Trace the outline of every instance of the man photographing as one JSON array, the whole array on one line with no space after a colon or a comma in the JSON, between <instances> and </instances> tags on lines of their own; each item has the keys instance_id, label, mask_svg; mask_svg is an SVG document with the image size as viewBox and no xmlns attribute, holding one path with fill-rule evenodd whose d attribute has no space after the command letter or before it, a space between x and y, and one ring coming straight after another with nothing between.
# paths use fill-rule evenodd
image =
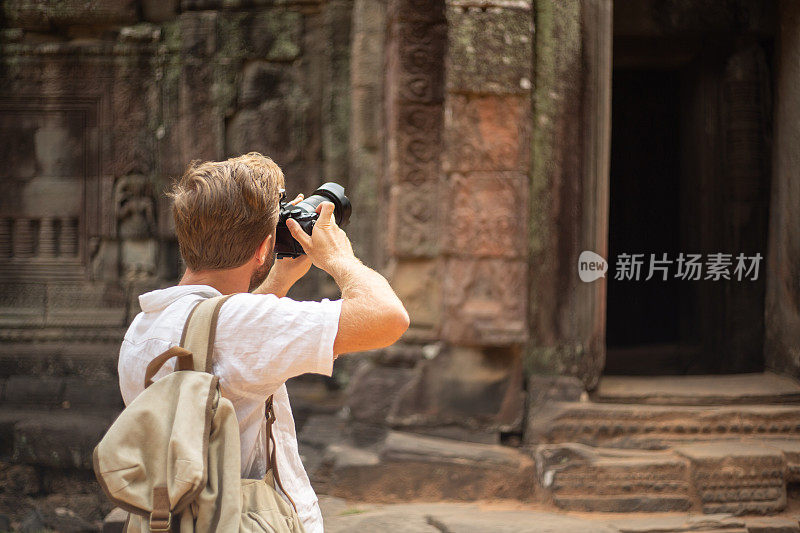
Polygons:
<instances>
[{"instance_id":1,"label":"man photographing","mask_svg":"<svg viewBox=\"0 0 800 533\"><path fill-rule=\"evenodd\" d=\"M178 285L139 296L142 312L135 317L123 340L118 367L122 396L127 406L143 389L145 370L152 359L180 342L182 329L192 309L203 299L234 293L220 309L214 344L213 373L218 377L222 394L232 402L239 422L242 477L259 479L265 476L268 446L265 429L264 401L274 394L276 461L283 487L296 504L298 515L308 533L323 531L318 502L299 457L294 423L285 384L288 379L308 372L331 376L334 360L339 354L385 347L397 341L410 324L406 310L384 277L357 260L349 240L333 219L334 205L324 201L317 209L319 217L310 236L292 219L285 221L289 230L305 251L305 255L273 261L281 191L284 186L284 174L272 160L255 152L220 162L192 163L171 192L176 232L186 272ZM342 292L340 301L298 302L285 297L288 291L314 264L332 276ZM175 370L169 362L154 377L158 379Z\"/></svg>"}]
</instances>

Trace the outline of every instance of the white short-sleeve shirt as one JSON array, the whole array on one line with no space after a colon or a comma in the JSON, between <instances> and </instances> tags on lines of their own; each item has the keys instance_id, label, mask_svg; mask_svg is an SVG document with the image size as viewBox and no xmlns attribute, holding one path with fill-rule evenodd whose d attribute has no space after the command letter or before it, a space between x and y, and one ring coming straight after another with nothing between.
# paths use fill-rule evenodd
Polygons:
<instances>
[{"instance_id":1,"label":"white short-sleeve shirt","mask_svg":"<svg viewBox=\"0 0 800 533\"><path fill-rule=\"evenodd\" d=\"M219 379L224 396L232 401L238 420L241 442L241 475L245 478L262 478L266 471L266 431L263 402L274 393L276 457L282 483L295 502L299 516L308 533L323 532L322 518L316 497L300 459L294 422L285 383L290 378L307 372L330 376L333 368L333 345L337 330L342 301L301 302L275 296L244 293L230 297L221 308L216 332L213 372ZM184 324L190 312L200 300L221 295L215 288L203 285L184 285L149 292L138 297L142 311L135 317L123 340L118 366L121 392L126 406L142 391L146 367L153 358L179 343ZM174 370L174 360L166 363L154 378L163 377Z\"/></svg>"}]
</instances>

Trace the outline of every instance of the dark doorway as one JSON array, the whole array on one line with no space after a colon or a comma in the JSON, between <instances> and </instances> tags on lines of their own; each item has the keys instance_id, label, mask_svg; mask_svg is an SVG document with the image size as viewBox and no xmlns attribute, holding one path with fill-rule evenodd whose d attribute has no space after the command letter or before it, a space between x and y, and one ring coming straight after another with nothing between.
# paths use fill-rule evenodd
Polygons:
<instances>
[{"instance_id":1,"label":"dark doorway","mask_svg":"<svg viewBox=\"0 0 800 533\"><path fill-rule=\"evenodd\" d=\"M615 280L613 275L608 277L607 343L609 350L607 372L626 373L634 371L626 356L647 357L649 367L663 367L677 363L668 361L687 351L695 351L690 335L681 329L681 301L692 312L691 295L681 293L681 282L668 275L665 282L661 270L650 271L650 256L660 259L676 257L680 250L681 199L680 190L680 74L674 70L619 69L613 72L612 93L612 131L609 259L619 267L624 253L631 257L629 273L633 279Z\"/></svg>"},{"instance_id":2,"label":"dark doorway","mask_svg":"<svg viewBox=\"0 0 800 533\"><path fill-rule=\"evenodd\" d=\"M713 13L682 13L666 20L658 11L650 14L641 6L658 5L643 1L637 10L629 7L638 2L616 3L615 8L614 68L612 86L612 139L610 172L609 269L607 292L607 351L606 374L645 375L737 373L763 371L764 265L767 241L771 102L771 38L766 17L756 29L741 20L748 13L716 14L724 20L710 30L691 26L699 19L716 20ZM678 278L678 261L699 253L702 266L699 280ZM716 253L729 254L728 278L709 279L708 264ZM744 253L748 266L761 254L758 278L737 280L737 256ZM626 279L616 279L626 259L628 266L639 263L638 277L635 268L626 268ZM674 27L680 21L687 27Z\"/></svg>"}]
</instances>

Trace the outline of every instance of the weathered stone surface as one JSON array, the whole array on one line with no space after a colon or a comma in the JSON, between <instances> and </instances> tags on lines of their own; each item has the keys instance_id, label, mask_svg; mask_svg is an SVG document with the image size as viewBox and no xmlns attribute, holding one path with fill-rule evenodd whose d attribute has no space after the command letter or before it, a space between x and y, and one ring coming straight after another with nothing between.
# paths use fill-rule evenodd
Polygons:
<instances>
[{"instance_id":1,"label":"weathered stone surface","mask_svg":"<svg viewBox=\"0 0 800 533\"><path fill-rule=\"evenodd\" d=\"M609 525L618 529L620 533L659 533L663 532L678 533L693 531L714 531L743 533L747 532L744 521L728 514L693 515L660 516L641 518L624 518L609 521Z\"/></svg>"},{"instance_id":2,"label":"weathered stone surface","mask_svg":"<svg viewBox=\"0 0 800 533\"><path fill-rule=\"evenodd\" d=\"M536 406L540 407L547 402L575 402L580 400L585 392L582 382L577 378L569 376L554 376L532 375L528 381L528 389L530 407Z\"/></svg>"},{"instance_id":3,"label":"weathered stone surface","mask_svg":"<svg viewBox=\"0 0 800 533\"><path fill-rule=\"evenodd\" d=\"M594 395L598 401L613 403L640 403L666 405L704 405L708 404L729 405L733 403L753 404L758 403L793 403L800 400L800 383L789 377L767 372L760 374L742 374L707 376L660 376L646 377L624 376L602 376Z\"/></svg>"},{"instance_id":4,"label":"weathered stone surface","mask_svg":"<svg viewBox=\"0 0 800 533\"><path fill-rule=\"evenodd\" d=\"M30 413L25 419L18 421L13 428L14 441L13 461L58 468L68 468L91 469L91 454L94 447L99 441L114 418L74 414L66 415Z\"/></svg>"},{"instance_id":5,"label":"weathered stone surface","mask_svg":"<svg viewBox=\"0 0 800 533\"><path fill-rule=\"evenodd\" d=\"M535 453L538 483L551 494L555 504L562 509L599 512L684 511L690 509L692 505L689 485L687 481L689 463L685 459L663 452L634 452L619 450L593 448L576 444L567 444L559 446L538 446Z\"/></svg>"},{"instance_id":6,"label":"weathered stone surface","mask_svg":"<svg viewBox=\"0 0 800 533\"><path fill-rule=\"evenodd\" d=\"M46 326L79 326L89 324L97 326L125 327L127 318L126 301L124 291L119 285L106 284L52 283L47 285L47 303Z\"/></svg>"},{"instance_id":7,"label":"weathered stone surface","mask_svg":"<svg viewBox=\"0 0 800 533\"><path fill-rule=\"evenodd\" d=\"M567 402L555 402L547 404L526 429L526 443L552 443L575 442L596 446L610 446L630 448L661 449L677 443L714 440L738 440L743 437L754 436L761 438L796 438L800 429L800 407L777 406L701 407L606 404Z\"/></svg>"},{"instance_id":8,"label":"weathered stone surface","mask_svg":"<svg viewBox=\"0 0 800 533\"><path fill-rule=\"evenodd\" d=\"M39 493L41 489L41 480L39 474L34 467L27 465L17 465L0 463L0 493L22 494L31 495Z\"/></svg>"},{"instance_id":9,"label":"weathered stone surface","mask_svg":"<svg viewBox=\"0 0 800 533\"><path fill-rule=\"evenodd\" d=\"M301 430L298 434L298 440L302 462L311 479L315 477L318 468L323 462L325 449L331 445L341 444L346 441L345 434L345 421L343 417L325 414L313 414L304 421Z\"/></svg>"},{"instance_id":10,"label":"weathered stone surface","mask_svg":"<svg viewBox=\"0 0 800 533\"><path fill-rule=\"evenodd\" d=\"M524 342L527 337L526 322L527 301L524 292L527 266L524 262L491 258L471 259L453 258L446 261L447 274L444 285L445 305L445 320L442 333L446 340L458 344L499 345L511 345Z\"/></svg>"},{"instance_id":11,"label":"weathered stone surface","mask_svg":"<svg viewBox=\"0 0 800 533\"><path fill-rule=\"evenodd\" d=\"M55 378L44 378L32 376L10 376L7 381L4 394L2 401L8 404L21 404L36 405L44 407L52 407L60 405L63 397L64 386L63 379Z\"/></svg>"},{"instance_id":12,"label":"weathered stone surface","mask_svg":"<svg viewBox=\"0 0 800 533\"><path fill-rule=\"evenodd\" d=\"M567 1L535 1L536 37L533 44L535 57L533 91L532 143L529 236L529 332L531 340L527 356L527 367L538 373L580 376L588 390L594 388L605 364L605 282L582 283L574 271L581 250L592 250L603 255L607 248L608 195L610 130L612 3Z\"/></svg>"},{"instance_id":13,"label":"weathered stone surface","mask_svg":"<svg viewBox=\"0 0 800 533\"><path fill-rule=\"evenodd\" d=\"M533 374L529 379L527 386L527 404L525 432L523 436L525 444L538 444L535 439L535 433L530 429L536 427L537 418L542 410L547 408L548 402L580 402L585 394L583 383L578 378L570 376L546 376Z\"/></svg>"},{"instance_id":14,"label":"weathered stone surface","mask_svg":"<svg viewBox=\"0 0 800 533\"><path fill-rule=\"evenodd\" d=\"M776 517L771 518L750 518L745 520L748 533L800 533L800 525L796 518Z\"/></svg>"},{"instance_id":15,"label":"weathered stone surface","mask_svg":"<svg viewBox=\"0 0 800 533\"><path fill-rule=\"evenodd\" d=\"M64 378L64 386L61 407L70 409L92 407L98 407L102 409L117 409L121 411L124 407L118 381L108 380L93 380L76 377Z\"/></svg>"},{"instance_id":16,"label":"weathered stone surface","mask_svg":"<svg viewBox=\"0 0 800 533\"><path fill-rule=\"evenodd\" d=\"M401 390L407 387L415 374L412 369L380 366L365 362L358 368L353 376L347 389L345 403L352 418L356 420L381 424L385 424L394 404L397 400Z\"/></svg>"},{"instance_id":17,"label":"weathered stone surface","mask_svg":"<svg viewBox=\"0 0 800 533\"><path fill-rule=\"evenodd\" d=\"M405 504L372 506L358 505L337 513L323 513L326 531L336 532L367 531L381 532L394 531L412 533L433 533L437 532L460 533L584 533L616 533L617 529L598 520L577 518L534 510L518 510L462 504L446 503L437 504L427 503L407 503Z\"/></svg>"},{"instance_id":18,"label":"weathered stone surface","mask_svg":"<svg viewBox=\"0 0 800 533\"><path fill-rule=\"evenodd\" d=\"M800 262L800 251L796 244L800 236L798 225L800 214L791 204L791 199L800 193L800 185L792 177L799 163L796 153L791 147L800 133L800 123L798 119L800 94L796 89L800 73L800 36L796 30L800 21L800 5L787 2L781 4L778 17L780 21L777 42L783 58L775 78L774 137L772 190L770 206L769 254L765 260L766 276L764 353L766 367L795 376L800 376L800 350L800 310L793 303L800 292L798 269Z\"/></svg>"},{"instance_id":19,"label":"weathered stone surface","mask_svg":"<svg viewBox=\"0 0 800 533\"><path fill-rule=\"evenodd\" d=\"M300 12L283 9L275 9L253 12L232 12L222 13L217 19L217 31L220 53L225 57L265 59L269 61L292 61L302 53L301 45L302 17Z\"/></svg>"},{"instance_id":20,"label":"weathered stone surface","mask_svg":"<svg viewBox=\"0 0 800 533\"><path fill-rule=\"evenodd\" d=\"M445 224L449 254L453 257L492 257L523 258L526 254L526 230L527 197L526 176L515 172L470 172L450 174L448 178L447 213ZM512 279L513 284L524 285L524 279Z\"/></svg>"},{"instance_id":21,"label":"weathered stone surface","mask_svg":"<svg viewBox=\"0 0 800 533\"><path fill-rule=\"evenodd\" d=\"M376 511L365 514L354 511L340 516L326 517L325 522L326 531L333 533L345 533L353 531L391 531L401 533L437 533L441 530L429 524L427 515L421 514L413 516L406 513L384 513Z\"/></svg>"},{"instance_id":22,"label":"weathered stone surface","mask_svg":"<svg viewBox=\"0 0 800 533\"><path fill-rule=\"evenodd\" d=\"M402 260L397 262L390 271L389 278L398 295L408 311L411 323L411 334L427 332L431 338L435 338L442 320L442 282L441 261L434 259L420 259L416 260Z\"/></svg>"},{"instance_id":23,"label":"weathered stone surface","mask_svg":"<svg viewBox=\"0 0 800 533\"><path fill-rule=\"evenodd\" d=\"M381 219L384 203L375 178L384 173L385 124L387 116L384 110L384 63L385 53L386 3L381 0L355 0L353 4L350 76L350 155L349 160L350 172L348 184L355 197L359 199L353 206L352 227L347 231L357 248L356 253L368 264L378 264L384 253L384 228L374 222Z\"/></svg>"},{"instance_id":24,"label":"weathered stone surface","mask_svg":"<svg viewBox=\"0 0 800 533\"><path fill-rule=\"evenodd\" d=\"M77 0L38 2L29 0L13 0L3 4L4 17L7 24L31 30L48 30L54 27L67 26L71 24L110 24L131 23L137 20L136 4L135 0L118 0L99 2L85 2Z\"/></svg>"},{"instance_id":25,"label":"weathered stone surface","mask_svg":"<svg viewBox=\"0 0 800 533\"><path fill-rule=\"evenodd\" d=\"M403 102L398 115L389 119L391 141L390 154L397 157L390 162L390 170L398 182L408 182L415 184L436 181L439 173L442 142L442 108L440 104L420 104Z\"/></svg>"},{"instance_id":26,"label":"weathered stone surface","mask_svg":"<svg viewBox=\"0 0 800 533\"><path fill-rule=\"evenodd\" d=\"M435 512L430 515L429 521L442 531L450 533L544 533L548 532L571 533L578 533L590 531L594 533L615 533L616 529L593 520L586 520L543 512L517 511L472 511Z\"/></svg>"},{"instance_id":27,"label":"weathered stone surface","mask_svg":"<svg viewBox=\"0 0 800 533\"><path fill-rule=\"evenodd\" d=\"M786 462L781 451L753 444L735 443L728 442L689 445L676 448L677 453L687 458L691 463L691 478L705 513L766 514L778 512L786 507L786 488L784 483Z\"/></svg>"},{"instance_id":28,"label":"weathered stone surface","mask_svg":"<svg viewBox=\"0 0 800 533\"><path fill-rule=\"evenodd\" d=\"M501 94L527 92L531 87L532 27L532 18L530 9L510 9L498 8L490 10L466 9L451 6L448 10L448 91L454 92L461 91Z\"/></svg>"},{"instance_id":29,"label":"weathered stone surface","mask_svg":"<svg viewBox=\"0 0 800 533\"><path fill-rule=\"evenodd\" d=\"M394 401L389 418L392 424L408 427L440 427L444 425L454 425L484 431L516 431L520 429L524 405L519 354L513 350L464 348L450 347L420 365L413 381L399 393Z\"/></svg>"},{"instance_id":30,"label":"weathered stone surface","mask_svg":"<svg viewBox=\"0 0 800 533\"><path fill-rule=\"evenodd\" d=\"M410 499L436 501L444 499L457 500L468 500L494 498L529 498L532 494L533 462L525 454L500 446L472 444L392 432L376 454L340 446L329 447L327 462L331 465L328 492L333 495L374 502L406 501Z\"/></svg>"},{"instance_id":31,"label":"weathered stone surface","mask_svg":"<svg viewBox=\"0 0 800 533\"><path fill-rule=\"evenodd\" d=\"M405 258L434 257L440 251L440 235L436 230L439 226L441 218L440 213L439 188L436 182L417 185L411 184L399 184L392 187L390 194L389 217L389 249L396 257Z\"/></svg>"},{"instance_id":32,"label":"weathered stone surface","mask_svg":"<svg viewBox=\"0 0 800 533\"><path fill-rule=\"evenodd\" d=\"M443 161L443 169L447 172L466 172L478 170L517 170L526 171L530 163L530 98L516 95L480 95L455 93L447 95L445 106L445 157Z\"/></svg>"},{"instance_id":33,"label":"weathered stone surface","mask_svg":"<svg viewBox=\"0 0 800 533\"><path fill-rule=\"evenodd\" d=\"M786 475L786 483L795 483L800 481L800 440L791 438L781 439L774 439L753 438L744 440L747 442L768 447L778 450L782 453L786 461L787 466Z\"/></svg>"}]
</instances>

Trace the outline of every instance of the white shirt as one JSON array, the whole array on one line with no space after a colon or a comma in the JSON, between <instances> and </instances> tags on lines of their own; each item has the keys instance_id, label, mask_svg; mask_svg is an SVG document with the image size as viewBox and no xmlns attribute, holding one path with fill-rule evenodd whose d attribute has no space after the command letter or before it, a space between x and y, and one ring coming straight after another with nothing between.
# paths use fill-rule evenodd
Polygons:
<instances>
[{"instance_id":1,"label":"white shirt","mask_svg":"<svg viewBox=\"0 0 800 533\"><path fill-rule=\"evenodd\" d=\"M322 518L317 499L300 459L294 422L285 383L290 378L305 373L332 374L334 340L338 330L341 301L301 302L275 296L244 293L230 297L222 307L218 319L212 372L218 377L223 395L233 403L239 424L241 445L241 474L243 478L262 478L266 471L266 427L264 413L264 401L274 393L276 457L282 483L296 504L299 517L308 533L323 532ZM138 297L142 311L135 317L123 340L118 366L121 392L126 406L142 391L146 366L153 358L179 343L184 324L190 312L200 300L221 295L215 288L203 285L185 285L149 292ZM161 378L174 370L174 359L165 364L154 378Z\"/></svg>"}]
</instances>

